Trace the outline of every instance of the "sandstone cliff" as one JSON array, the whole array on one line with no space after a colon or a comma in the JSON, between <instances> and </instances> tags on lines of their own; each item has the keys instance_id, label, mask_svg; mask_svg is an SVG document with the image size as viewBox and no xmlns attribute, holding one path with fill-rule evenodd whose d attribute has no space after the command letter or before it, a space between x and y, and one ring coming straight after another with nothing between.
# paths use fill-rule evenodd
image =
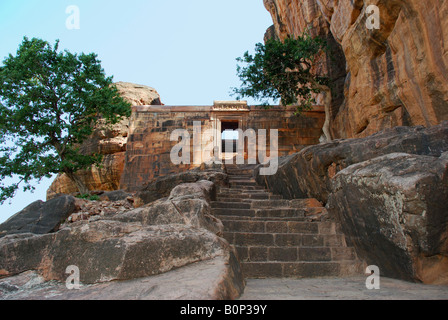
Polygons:
<instances>
[{"instance_id":1,"label":"sandstone cliff","mask_svg":"<svg viewBox=\"0 0 448 320\"><path fill-rule=\"evenodd\" d=\"M82 151L87 154L95 153L99 153L103 155L103 161L100 167L95 167L79 172L78 174L90 190L94 190L111 191L119 189L121 176L124 169L125 155L128 136L129 123L129 119L124 119L120 122L109 129L95 130L93 135L82 147ZM116 86L122 97L131 104L136 106L141 105L161 105L160 97L156 90L150 87L130 83L118 82ZM52 199L58 194L69 194L76 193L78 190L75 184L64 174L58 176L47 191L47 200Z\"/></svg>"},{"instance_id":2,"label":"sandstone cliff","mask_svg":"<svg viewBox=\"0 0 448 320\"><path fill-rule=\"evenodd\" d=\"M448 57L446 53L448 48L448 2L440 0L375 0L371 1L357 0L264 0L264 4L273 17L276 35L282 39L289 35L297 36L309 28L312 35L319 35L327 38L332 50L333 60L326 57L321 58L318 66L319 72L327 73L333 80L332 132L335 138L344 138L365 137L386 128L403 125L408 126L422 125L431 126L448 119ZM380 10L381 25L379 30L369 30L366 26L367 16L366 9L369 4L376 4Z\"/></svg>"}]
</instances>

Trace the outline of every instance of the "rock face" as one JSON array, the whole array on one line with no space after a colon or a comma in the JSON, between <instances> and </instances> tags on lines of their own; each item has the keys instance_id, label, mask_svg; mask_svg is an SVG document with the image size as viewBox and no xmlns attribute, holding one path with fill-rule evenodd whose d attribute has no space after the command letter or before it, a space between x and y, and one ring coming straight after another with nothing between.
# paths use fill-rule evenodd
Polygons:
<instances>
[{"instance_id":1,"label":"rock face","mask_svg":"<svg viewBox=\"0 0 448 320\"><path fill-rule=\"evenodd\" d=\"M86 154L98 153L103 155L103 161L100 167L92 167L91 169L80 171L78 174L87 186L89 190L98 190L109 191L118 190L125 163L125 155L127 143L129 127L129 119L123 119L122 121L108 129L95 130L91 138L84 143L82 147L82 152ZM148 105L161 104L160 97L156 90L150 87L128 83L120 82L115 84L120 94L125 100L133 105ZM76 185L64 174L57 177L47 192L47 199L51 199L55 197L59 194L72 194L78 192Z\"/></svg>"},{"instance_id":2,"label":"rock face","mask_svg":"<svg viewBox=\"0 0 448 320\"><path fill-rule=\"evenodd\" d=\"M269 187L269 189L290 199L313 197L326 204L330 217L341 225L345 235L356 248L358 256L370 265L378 265L382 274L391 277L427 283L448 283L448 179L448 121L441 124L430 128L418 127L399 127L388 129L366 138L341 140L308 148L297 154L281 159L277 175L263 177L256 174L257 181Z\"/></svg>"},{"instance_id":3,"label":"rock face","mask_svg":"<svg viewBox=\"0 0 448 320\"><path fill-rule=\"evenodd\" d=\"M119 297L123 299L137 299L128 293L134 285L144 292L137 298L144 299L155 298L149 285L152 279L147 277L159 275L188 265L194 270L200 270L209 276L207 284L192 286L196 289L195 295L204 294L201 298L224 299L237 299L244 289L244 281L238 261L233 250L225 240L220 237L223 226L219 220L210 215L210 202L213 197L215 186L211 181L200 181L196 183L180 185L172 190L170 197L141 208L111 215L97 216L88 220L64 224L59 231L40 235L31 233L9 234L0 239L0 278L6 278L0 282L0 296L4 288L9 298L38 298L40 294L48 294L48 290L54 290L64 297L82 298L88 296L92 299ZM83 286L87 286L86 291L73 294L64 293L63 284L69 276L66 272L68 266L76 266L80 272L80 281ZM14 287L18 277L29 272L36 272L39 284L32 289L33 285L29 283ZM114 296L106 293L112 288L123 290ZM167 292L162 290L161 297L168 297ZM11 288L18 293L11 296ZM180 283L181 290L185 296L185 290ZM51 203L61 198L46 202ZM202 263L194 268L195 263ZM125 281L118 284L114 281Z\"/></svg>"},{"instance_id":4,"label":"rock face","mask_svg":"<svg viewBox=\"0 0 448 320\"><path fill-rule=\"evenodd\" d=\"M55 234L40 236L23 235L19 237L9 236L2 239L0 253L1 258L0 267L3 276L16 275L29 270L39 270L46 281L54 280L65 281L68 277L65 273L67 266L76 265L80 270L82 283L90 284L120 280L126 280L145 277L160 274L191 263L210 259L222 253L220 239L208 231L178 225L150 226L144 227L137 223L120 223L116 221L98 221L93 223L84 224L64 229Z\"/></svg>"},{"instance_id":5,"label":"rock face","mask_svg":"<svg viewBox=\"0 0 448 320\"><path fill-rule=\"evenodd\" d=\"M67 290L66 285L56 282L46 282L38 273L31 271L6 279L0 280L0 300L7 300L129 300L225 300L238 298L243 290L241 286L244 282L238 270L239 263L232 253L231 257L225 256L218 256L213 259L196 263L155 276L123 281L118 281L81 286L80 290Z\"/></svg>"},{"instance_id":6,"label":"rock face","mask_svg":"<svg viewBox=\"0 0 448 320\"><path fill-rule=\"evenodd\" d=\"M329 214L342 223L344 233L349 236L356 248L359 255L370 265L376 265L380 268L381 274L390 277L427 283L448 283L448 151L438 158L434 157L404 154L400 153L387 155L353 165L339 172L333 179L333 191L330 196L328 207Z\"/></svg>"},{"instance_id":7,"label":"rock face","mask_svg":"<svg viewBox=\"0 0 448 320\"><path fill-rule=\"evenodd\" d=\"M41 234L45 234L57 231L59 227L76 209L76 199L70 196L62 196L46 202L38 201L31 204L21 211L13 216L4 223L0 225L0 237L12 234L22 234L26 233Z\"/></svg>"},{"instance_id":8,"label":"rock face","mask_svg":"<svg viewBox=\"0 0 448 320\"><path fill-rule=\"evenodd\" d=\"M224 186L228 184L228 177L222 166L213 165L209 167L202 165L201 167L185 172L164 176L157 178L152 181L135 195L135 206L138 207L169 196L172 190L177 186L184 183L191 183L203 180L211 181L217 186Z\"/></svg>"},{"instance_id":9,"label":"rock face","mask_svg":"<svg viewBox=\"0 0 448 320\"><path fill-rule=\"evenodd\" d=\"M364 137L387 128L398 126L435 125L448 118L448 88L447 84L448 56L443 53L447 51L448 23L448 2L440 0L429 1L411 0L378 0L372 1L354 0L264 0L265 6L272 15L277 36L282 39L289 35L299 35L310 26L312 35L320 35L328 39L334 56L334 61L325 56L320 59L317 67L319 72L327 73L333 81L332 131L335 138L347 138ZM379 30L369 30L366 26L368 15L366 9L369 4L377 5L380 10L381 25Z\"/></svg>"},{"instance_id":10,"label":"rock face","mask_svg":"<svg viewBox=\"0 0 448 320\"><path fill-rule=\"evenodd\" d=\"M216 219L211 213L210 201L216 199L216 189L214 183L209 181L201 181L197 183L182 184L174 188L171 192L169 198L162 199L128 212L115 216L114 220L129 222L139 222L145 225L172 224L184 224L198 228L205 228L219 235L223 234L223 226L220 220Z\"/></svg>"},{"instance_id":11,"label":"rock face","mask_svg":"<svg viewBox=\"0 0 448 320\"><path fill-rule=\"evenodd\" d=\"M418 127L397 127L385 130L369 137L357 139L337 140L330 143L309 147L296 154L280 159L278 172L272 176L264 176L256 175L257 183L267 186L270 190L287 198L315 198L327 204L329 194L332 192L332 179L340 171L354 164L392 153L405 153L438 157L444 152L448 150L448 121L441 124L430 128Z\"/></svg>"}]
</instances>

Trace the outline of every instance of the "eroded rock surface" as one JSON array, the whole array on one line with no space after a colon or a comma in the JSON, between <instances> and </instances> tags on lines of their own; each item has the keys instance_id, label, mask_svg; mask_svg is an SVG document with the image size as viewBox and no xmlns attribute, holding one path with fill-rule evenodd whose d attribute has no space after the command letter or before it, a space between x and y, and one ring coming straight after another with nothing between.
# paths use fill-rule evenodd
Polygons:
<instances>
[{"instance_id":1,"label":"eroded rock surface","mask_svg":"<svg viewBox=\"0 0 448 320\"><path fill-rule=\"evenodd\" d=\"M0 298L9 299L66 299L70 298L109 299L160 299L174 297L206 299L237 299L244 289L244 282L239 264L232 247L221 236L223 227L221 221L211 215L210 202L215 195L215 184L210 181L200 181L196 183L179 185L172 190L169 197L140 208L127 210L129 199L110 202L74 200L75 210L113 210L97 214L87 213L87 219L72 219L79 213L72 214L59 230L49 230L47 234L33 234L33 229L26 233L7 235L0 239L0 279ZM195 279L180 281L178 294L170 294L165 290L155 290L151 283L160 283L150 277L166 273L186 266L192 266L184 273L180 270L176 277L183 274L191 277L193 270L201 270L207 277L207 283L200 283ZM66 279L70 276L66 272L68 266L76 266L80 273L80 281L85 290L70 293L64 288ZM133 287L143 290L134 296L131 292ZM187 294L188 288L193 288L189 295ZM120 193L118 197L127 195ZM57 201L61 197L48 202ZM108 194L112 197L116 194Z\"/></svg>"},{"instance_id":2,"label":"eroded rock surface","mask_svg":"<svg viewBox=\"0 0 448 320\"><path fill-rule=\"evenodd\" d=\"M156 201L144 206L113 217L116 220L130 222L137 221L145 225L172 224L183 224L199 228L204 228L222 236L223 231L223 226L220 220L214 217L211 213L210 201L216 199L216 189L214 183L209 181L201 181L197 183L182 184L174 188L171 192L169 197Z\"/></svg>"},{"instance_id":3,"label":"eroded rock surface","mask_svg":"<svg viewBox=\"0 0 448 320\"><path fill-rule=\"evenodd\" d=\"M421 156L399 153L387 155L353 165L339 172L333 179L333 191L330 195L328 206L329 214L342 224L343 231L353 242L361 258L366 260L369 265L377 265L385 276L427 283L448 283L448 151L440 157Z\"/></svg>"},{"instance_id":4,"label":"eroded rock surface","mask_svg":"<svg viewBox=\"0 0 448 320\"><path fill-rule=\"evenodd\" d=\"M62 196L46 202L40 201L36 201L25 208L0 225L0 237L11 234L21 234L25 233L44 234L57 231L60 225L72 214L76 211L76 198L69 196Z\"/></svg>"},{"instance_id":5,"label":"eroded rock surface","mask_svg":"<svg viewBox=\"0 0 448 320\"><path fill-rule=\"evenodd\" d=\"M207 167L204 164L203 166L186 172L164 176L157 178L152 181L140 191L135 194L135 206L138 207L169 196L173 188L181 184L188 183L194 183L203 180L205 180L213 182L215 186L224 186L228 185L228 177L224 169L221 165L215 165Z\"/></svg>"},{"instance_id":6,"label":"eroded rock surface","mask_svg":"<svg viewBox=\"0 0 448 320\"><path fill-rule=\"evenodd\" d=\"M309 147L296 154L280 159L278 172L272 176L256 176L258 183L267 186L269 190L290 199L301 198L315 198L326 204L332 189L331 181L337 173L351 165L392 153L406 153L439 157L443 152L448 151L448 121L430 128L418 127L397 127L385 130L369 137L357 139L338 140L328 143Z\"/></svg>"},{"instance_id":7,"label":"eroded rock surface","mask_svg":"<svg viewBox=\"0 0 448 320\"><path fill-rule=\"evenodd\" d=\"M448 72L448 56L444 53L447 49L448 25L448 2L440 0L429 1L413 0L377 0L373 1L355 0L263 0L272 16L277 36L282 39L290 35L299 36L309 27L313 36L318 35L328 39L334 59L324 56L319 59L317 71L330 76L334 82L332 114L332 130L335 138L347 138L364 137L387 128L398 126L435 125L448 118L447 100L448 96L447 76ZM370 4L377 5L380 10L380 30L369 30L365 25L369 16L366 11Z\"/></svg>"},{"instance_id":8,"label":"eroded rock surface","mask_svg":"<svg viewBox=\"0 0 448 320\"><path fill-rule=\"evenodd\" d=\"M429 128L419 127L399 127L388 129L366 138L342 140L307 148L297 154L281 159L278 172L272 176L261 176L256 173L256 180L276 193L290 199L303 198L315 198L326 204L331 219L341 224L349 241L354 243L359 257L371 265L377 265L385 276L427 283L448 283L448 197L447 169L448 135L448 121L440 125Z\"/></svg>"},{"instance_id":9,"label":"eroded rock surface","mask_svg":"<svg viewBox=\"0 0 448 320\"><path fill-rule=\"evenodd\" d=\"M89 190L93 190L112 191L120 189L120 182L125 163L125 157L129 128L129 119L127 118L118 123L107 128L100 121L98 124L99 129L95 130L93 134L82 146L82 153L89 154L97 153L103 155L103 161L99 167L94 166L87 170L83 170L77 173ZM115 84L119 92L122 97L133 106L161 104L160 97L156 90L150 87L128 83L120 82ZM76 185L64 174L60 174L51 185L47 192L47 199L51 199L61 194L74 194L78 192Z\"/></svg>"}]
</instances>

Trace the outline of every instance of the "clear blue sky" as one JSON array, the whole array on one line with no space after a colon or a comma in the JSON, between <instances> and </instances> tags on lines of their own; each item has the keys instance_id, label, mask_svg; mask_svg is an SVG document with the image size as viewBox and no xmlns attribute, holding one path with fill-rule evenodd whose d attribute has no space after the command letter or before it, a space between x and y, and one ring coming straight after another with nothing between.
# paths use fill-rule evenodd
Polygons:
<instances>
[{"instance_id":1,"label":"clear blue sky","mask_svg":"<svg viewBox=\"0 0 448 320\"><path fill-rule=\"evenodd\" d=\"M132 0L123 1L109 0L69 0L0 0L0 58L2 62L9 53L15 53L24 36L41 38L52 43L59 39L61 49L67 49L72 52L97 53L107 74L114 76L114 80L137 83L153 87L160 93L163 103L167 105L211 105L214 100L234 100L229 94L230 88L240 85L236 73L236 57L242 56L245 51L254 49L256 42L262 42L265 31L272 23L271 17L264 7L262 0ZM52 181L43 181L34 194L28 193L20 193L12 200L11 205L7 203L0 207L0 223L35 200L45 200L45 192ZM70 30L66 29L66 8L70 5L76 5L80 11L80 30Z\"/></svg>"}]
</instances>

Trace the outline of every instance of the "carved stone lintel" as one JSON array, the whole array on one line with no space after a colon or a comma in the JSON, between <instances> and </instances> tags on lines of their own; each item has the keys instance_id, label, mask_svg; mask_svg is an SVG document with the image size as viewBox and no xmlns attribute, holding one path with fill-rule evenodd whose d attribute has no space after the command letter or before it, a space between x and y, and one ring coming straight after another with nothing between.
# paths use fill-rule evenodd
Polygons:
<instances>
[{"instance_id":1,"label":"carved stone lintel","mask_svg":"<svg viewBox=\"0 0 448 320\"><path fill-rule=\"evenodd\" d=\"M250 110L247 104L247 101L216 101L215 100L213 108L212 106L212 111L250 111Z\"/></svg>"}]
</instances>

